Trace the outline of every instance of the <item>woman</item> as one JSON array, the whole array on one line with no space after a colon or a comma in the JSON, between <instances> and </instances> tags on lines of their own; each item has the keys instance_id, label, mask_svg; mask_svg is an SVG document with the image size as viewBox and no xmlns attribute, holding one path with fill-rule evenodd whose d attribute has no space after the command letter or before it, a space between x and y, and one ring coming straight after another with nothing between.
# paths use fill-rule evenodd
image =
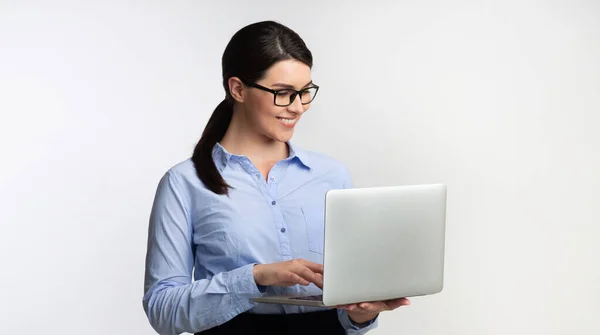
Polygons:
<instances>
[{"instance_id":1,"label":"woman","mask_svg":"<svg viewBox=\"0 0 600 335\"><path fill-rule=\"evenodd\" d=\"M295 32L280 24L269 21L249 25L237 32L226 47L222 60L223 82L226 96L213 113L191 158L171 168L160 181L151 213L146 263L144 309L152 326L159 334L178 334L184 332L206 334L362 334L375 327L377 314L409 303L406 299L349 305L327 310L297 306L254 304L251 299L265 293L320 293L322 278L322 260L324 195L328 189L352 187L349 172L343 164L325 155L302 150L290 142L295 126L316 95L319 88L311 79L312 55L302 40Z\"/></svg>"}]
</instances>

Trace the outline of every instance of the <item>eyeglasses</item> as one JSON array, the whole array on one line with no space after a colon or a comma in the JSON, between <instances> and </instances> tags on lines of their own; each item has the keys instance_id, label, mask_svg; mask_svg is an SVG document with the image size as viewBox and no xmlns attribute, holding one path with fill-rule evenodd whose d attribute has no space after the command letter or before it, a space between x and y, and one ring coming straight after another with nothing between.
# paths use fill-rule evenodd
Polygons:
<instances>
[{"instance_id":1,"label":"eyeglasses","mask_svg":"<svg viewBox=\"0 0 600 335\"><path fill-rule=\"evenodd\" d=\"M319 85L312 84L311 86L298 91L293 89L282 89L274 90L260 85L255 83L248 83L242 80L246 85L265 91L272 93L274 96L274 103L276 106L285 107L291 105L294 101L298 95L302 104L304 105L308 104L314 100L319 89Z\"/></svg>"}]
</instances>

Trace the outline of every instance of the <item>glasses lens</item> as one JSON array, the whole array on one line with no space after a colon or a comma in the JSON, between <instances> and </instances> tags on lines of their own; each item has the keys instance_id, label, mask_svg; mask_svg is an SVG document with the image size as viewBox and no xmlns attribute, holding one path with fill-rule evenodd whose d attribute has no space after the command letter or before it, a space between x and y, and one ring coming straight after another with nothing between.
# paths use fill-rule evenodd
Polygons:
<instances>
[{"instance_id":1,"label":"glasses lens","mask_svg":"<svg viewBox=\"0 0 600 335\"><path fill-rule=\"evenodd\" d=\"M291 98L295 95L295 91L293 90L287 90L283 89L285 90L279 90L277 94L276 95L275 103L279 106L287 106L291 104Z\"/></svg>"},{"instance_id":2,"label":"glasses lens","mask_svg":"<svg viewBox=\"0 0 600 335\"><path fill-rule=\"evenodd\" d=\"M303 90L297 97L296 92L297 91L284 89L285 90L279 90L275 98L275 104L279 106L288 106L293 102L292 99L300 98L302 104L307 104L311 102L314 98L317 92L317 87L312 87Z\"/></svg>"},{"instance_id":3,"label":"glasses lens","mask_svg":"<svg viewBox=\"0 0 600 335\"><path fill-rule=\"evenodd\" d=\"M300 95L301 101L304 104L310 103L315 97L317 92L317 88L315 87L310 87L312 88L308 88L302 91Z\"/></svg>"}]
</instances>

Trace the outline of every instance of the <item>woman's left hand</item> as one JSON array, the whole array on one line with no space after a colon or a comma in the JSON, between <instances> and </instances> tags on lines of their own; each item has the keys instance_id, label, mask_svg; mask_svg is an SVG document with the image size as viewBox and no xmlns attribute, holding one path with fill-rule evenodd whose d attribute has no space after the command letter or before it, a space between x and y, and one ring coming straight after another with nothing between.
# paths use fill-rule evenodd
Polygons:
<instances>
[{"instance_id":1,"label":"woman's left hand","mask_svg":"<svg viewBox=\"0 0 600 335\"><path fill-rule=\"evenodd\" d=\"M394 299L382 301L370 302L365 302L361 303L337 306L337 308L346 310L351 320L356 323L365 323L375 318L380 313L384 311L390 311L402 306L409 305L410 301L405 298L401 298L397 299Z\"/></svg>"}]
</instances>

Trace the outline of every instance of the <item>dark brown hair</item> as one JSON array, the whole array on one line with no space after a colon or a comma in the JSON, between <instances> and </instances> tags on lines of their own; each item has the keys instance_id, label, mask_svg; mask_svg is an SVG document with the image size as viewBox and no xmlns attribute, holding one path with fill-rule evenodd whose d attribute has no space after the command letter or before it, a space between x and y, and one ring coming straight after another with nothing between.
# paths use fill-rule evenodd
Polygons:
<instances>
[{"instance_id":1,"label":"dark brown hair","mask_svg":"<svg viewBox=\"0 0 600 335\"><path fill-rule=\"evenodd\" d=\"M253 83L261 79L272 65L280 61L292 59L297 60L312 68L312 54L298 34L284 25L271 21L264 21L248 25L235 33L225 49L222 59L222 71L223 85L226 94L225 98L216 108L209 119L200 139L193 152L192 159L198 176L207 188L217 194L227 194L230 187L225 181L217 169L212 156L213 148L224 136L232 119L233 111L233 100L230 94L228 82L231 77L237 77L248 83Z\"/></svg>"}]
</instances>

